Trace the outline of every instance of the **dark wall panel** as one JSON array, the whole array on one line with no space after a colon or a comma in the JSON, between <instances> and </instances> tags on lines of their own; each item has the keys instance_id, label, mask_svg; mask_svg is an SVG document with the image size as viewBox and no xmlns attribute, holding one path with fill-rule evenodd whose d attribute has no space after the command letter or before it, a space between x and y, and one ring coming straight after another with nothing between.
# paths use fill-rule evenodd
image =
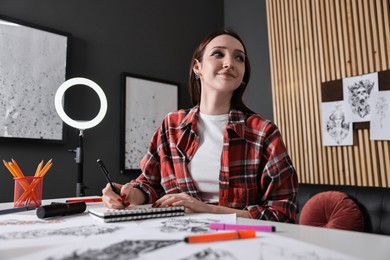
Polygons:
<instances>
[{"instance_id":1,"label":"dark wall panel","mask_svg":"<svg viewBox=\"0 0 390 260\"><path fill-rule=\"evenodd\" d=\"M90 189L86 191L87 195L99 195L106 182L96 163L96 158L102 158L110 171L113 179L119 182L127 181L130 177L119 174L120 92L120 72L127 72L181 83L179 107L190 107L187 89L187 78L190 58L196 45L208 32L223 25L223 1L198 0L194 1L170 0L161 1L155 0L132 1L124 0L109 1L101 0L35 0L1 0L0 5L0 14L28 22L66 32L72 34L69 62L69 71L68 78L77 77L86 77L98 83L106 93L109 105L105 119L96 127L85 131L85 150L84 181ZM26 175L33 175L37 164L42 160L53 159L54 165L44 179L43 198L75 196L76 190L77 166L73 155L67 151L77 147L78 130L65 126L66 142L62 144L8 140L0 140L0 159L15 159L19 164ZM99 100L89 92L75 91L69 93L67 102L75 116L95 115ZM2 164L0 170L0 202L13 201L13 180Z\"/></svg>"},{"instance_id":2,"label":"dark wall panel","mask_svg":"<svg viewBox=\"0 0 390 260\"><path fill-rule=\"evenodd\" d=\"M268 39L266 8L265 0L247 0L243 1L231 0L224 0L224 16L225 26L229 26L233 28L239 33L246 45L251 64L251 78L244 97L246 104L256 112L272 120L273 118L272 95Z\"/></svg>"}]
</instances>

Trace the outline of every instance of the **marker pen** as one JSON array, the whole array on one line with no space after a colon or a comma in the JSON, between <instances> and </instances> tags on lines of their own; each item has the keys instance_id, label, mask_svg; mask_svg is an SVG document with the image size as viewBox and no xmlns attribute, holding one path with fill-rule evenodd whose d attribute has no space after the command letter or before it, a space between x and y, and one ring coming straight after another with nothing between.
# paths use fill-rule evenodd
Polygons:
<instances>
[{"instance_id":1,"label":"marker pen","mask_svg":"<svg viewBox=\"0 0 390 260\"><path fill-rule=\"evenodd\" d=\"M269 225L250 225L234 224L214 223L210 223L209 227L210 229L219 230L251 230L265 232L274 232L275 230L275 226Z\"/></svg>"},{"instance_id":2,"label":"marker pen","mask_svg":"<svg viewBox=\"0 0 390 260\"><path fill-rule=\"evenodd\" d=\"M32 210L36 209L36 206L26 206L17 208L12 208L1 210L0 211L0 215L7 214L15 213L25 211Z\"/></svg>"},{"instance_id":3,"label":"marker pen","mask_svg":"<svg viewBox=\"0 0 390 260\"><path fill-rule=\"evenodd\" d=\"M256 234L254 230L240 230L242 231L229 232L217 233L205 234L189 236L183 240L187 243L204 243L218 241L231 240L236 239L240 239L255 238Z\"/></svg>"},{"instance_id":4,"label":"marker pen","mask_svg":"<svg viewBox=\"0 0 390 260\"><path fill-rule=\"evenodd\" d=\"M78 199L70 199L66 200L66 203L81 202L89 203L94 202L102 202L102 198L80 198Z\"/></svg>"}]
</instances>

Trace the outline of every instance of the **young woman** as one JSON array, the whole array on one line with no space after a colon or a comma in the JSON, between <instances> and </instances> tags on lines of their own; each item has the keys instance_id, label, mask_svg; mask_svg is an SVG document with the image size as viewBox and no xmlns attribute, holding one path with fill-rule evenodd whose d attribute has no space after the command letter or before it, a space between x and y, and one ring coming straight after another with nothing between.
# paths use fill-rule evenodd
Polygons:
<instances>
[{"instance_id":1,"label":"young woman","mask_svg":"<svg viewBox=\"0 0 390 260\"><path fill-rule=\"evenodd\" d=\"M189 87L193 108L180 110L167 115L151 140L148 151L141 162L142 174L136 179L124 185L115 184L121 189L121 196L114 193L108 184L103 190L103 200L106 207L113 208L121 208L124 206L151 203L156 207L163 207L169 205L184 205L187 212L218 213L235 213L240 217L286 222L295 222L297 207L296 200L298 184L297 176L278 129L273 123L250 110L243 102L242 97L250 77L250 65L243 42L233 30L220 29L207 36L196 49L193 55L190 68Z\"/></svg>"}]
</instances>

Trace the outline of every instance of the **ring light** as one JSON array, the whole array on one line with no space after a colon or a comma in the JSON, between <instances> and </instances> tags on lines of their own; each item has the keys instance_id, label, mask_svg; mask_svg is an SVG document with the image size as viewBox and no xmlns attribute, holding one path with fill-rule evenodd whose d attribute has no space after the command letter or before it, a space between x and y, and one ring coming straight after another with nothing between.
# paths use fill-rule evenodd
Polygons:
<instances>
[{"instance_id":1,"label":"ring light","mask_svg":"<svg viewBox=\"0 0 390 260\"><path fill-rule=\"evenodd\" d=\"M102 89L94 82L88 79L79 77L77 78L73 78L66 81L59 87L55 95L55 108L60 118L67 124L72 127L82 130L88 129L93 127L99 124L103 119L107 111L107 100L105 95ZM63 100L66 90L75 85L84 85L89 87L93 89L97 94L100 100L100 108L99 112L96 117L89 121L79 121L71 119L65 112L63 106Z\"/></svg>"}]
</instances>

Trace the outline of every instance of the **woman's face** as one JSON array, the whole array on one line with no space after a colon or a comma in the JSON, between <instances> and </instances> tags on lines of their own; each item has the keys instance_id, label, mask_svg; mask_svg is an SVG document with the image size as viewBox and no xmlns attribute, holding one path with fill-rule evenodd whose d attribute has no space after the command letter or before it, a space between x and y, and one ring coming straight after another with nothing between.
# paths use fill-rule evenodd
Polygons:
<instances>
[{"instance_id":1,"label":"woman's face","mask_svg":"<svg viewBox=\"0 0 390 260\"><path fill-rule=\"evenodd\" d=\"M194 67L194 71L200 78L202 85L202 91L215 91L232 93L236 89L239 87L242 82L245 71L245 57L244 48L240 42L235 38L229 35L220 35L209 42L205 49L202 61L195 61Z\"/></svg>"}]
</instances>

